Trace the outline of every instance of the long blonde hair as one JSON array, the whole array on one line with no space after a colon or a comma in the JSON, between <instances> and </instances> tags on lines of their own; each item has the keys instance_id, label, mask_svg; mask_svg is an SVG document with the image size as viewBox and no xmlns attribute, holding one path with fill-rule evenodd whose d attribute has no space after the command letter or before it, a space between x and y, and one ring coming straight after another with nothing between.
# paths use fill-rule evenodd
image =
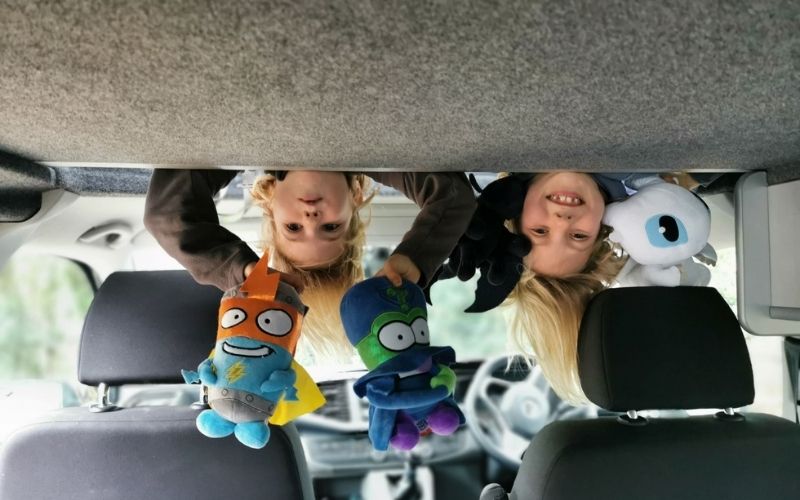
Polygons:
<instances>
[{"instance_id":1,"label":"long blonde hair","mask_svg":"<svg viewBox=\"0 0 800 500\"><path fill-rule=\"evenodd\" d=\"M289 256L285 255L276 244L274 235L276 230L271 204L277 179L271 174L256 179L251 192L254 200L264 211L263 235L263 247L271 253L271 267L285 273L295 274L303 280L304 289L300 297L310 309L304 319L302 342L313 354L329 357L347 357L353 352L344 332L339 312L339 303L346 290L356 283L364 279L362 256L366 241L366 229L368 222L362 219L359 211L370 203L375 194L371 191L371 180L363 174L343 173L347 180L349 190L353 198L354 211L343 239L344 249L341 255L334 261L321 267L305 268L295 265Z\"/></svg>"},{"instance_id":2,"label":"long blonde hair","mask_svg":"<svg viewBox=\"0 0 800 500\"><path fill-rule=\"evenodd\" d=\"M525 269L516 286L505 302L512 307L511 318L512 340L522 352L535 358L544 375L559 397L572 404L584 404L588 402L582 390L578 374L577 353L578 334L581 320L589 299L598 292L610 286L624 265L625 259L607 238L612 229L607 226L602 226L587 263L581 272L563 277L550 277L538 275L529 269ZM510 229L517 230L514 224L509 224Z\"/></svg>"}]
</instances>

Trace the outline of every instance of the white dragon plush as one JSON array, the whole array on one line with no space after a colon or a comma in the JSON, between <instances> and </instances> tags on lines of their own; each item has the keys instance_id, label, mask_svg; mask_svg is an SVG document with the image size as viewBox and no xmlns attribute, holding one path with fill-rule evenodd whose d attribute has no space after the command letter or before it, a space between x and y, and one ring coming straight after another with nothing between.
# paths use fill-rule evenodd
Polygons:
<instances>
[{"instance_id":1,"label":"white dragon plush","mask_svg":"<svg viewBox=\"0 0 800 500\"><path fill-rule=\"evenodd\" d=\"M613 228L610 239L621 246L630 258L616 280L622 286L707 286L711 276L710 270L703 264L716 265L716 253L708 241L710 229L710 213L708 207L698 196L684 188L654 177L635 186L640 189L626 200L608 204L602 221Z\"/></svg>"}]
</instances>

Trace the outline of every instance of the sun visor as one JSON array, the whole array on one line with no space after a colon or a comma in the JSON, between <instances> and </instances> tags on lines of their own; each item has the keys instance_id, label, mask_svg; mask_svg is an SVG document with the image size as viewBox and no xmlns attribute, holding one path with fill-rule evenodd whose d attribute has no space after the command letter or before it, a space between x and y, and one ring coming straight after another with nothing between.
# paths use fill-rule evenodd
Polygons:
<instances>
[{"instance_id":1,"label":"sun visor","mask_svg":"<svg viewBox=\"0 0 800 500\"><path fill-rule=\"evenodd\" d=\"M800 333L800 248L800 189L800 180L770 185L766 172L755 172L742 177L737 184L735 192L737 272L737 300L739 321L746 330L757 335L796 335Z\"/></svg>"},{"instance_id":2,"label":"sun visor","mask_svg":"<svg viewBox=\"0 0 800 500\"><path fill-rule=\"evenodd\" d=\"M42 208L42 192L54 188L54 174L52 169L18 155L0 149L0 222L20 222L30 219Z\"/></svg>"}]
</instances>

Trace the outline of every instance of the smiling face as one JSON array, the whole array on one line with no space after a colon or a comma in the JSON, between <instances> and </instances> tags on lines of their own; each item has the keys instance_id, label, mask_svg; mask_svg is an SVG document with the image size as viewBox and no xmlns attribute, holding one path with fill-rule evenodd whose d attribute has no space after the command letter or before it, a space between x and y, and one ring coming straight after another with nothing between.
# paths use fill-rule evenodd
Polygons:
<instances>
[{"instance_id":1,"label":"smiling face","mask_svg":"<svg viewBox=\"0 0 800 500\"><path fill-rule=\"evenodd\" d=\"M345 177L341 172L289 171L284 180L275 183L271 206L272 216L274 221L275 244L284 255L291 255L293 263L299 267L310 268L317 267L334 261L341 256L345 248L345 238L356 207L355 198L361 193L352 193Z\"/></svg>"},{"instance_id":2,"label":"smiling face","mask_svg":"<svg viewBox=\"0 0 800 500\"><path fill-rule=\"evenodd\" d=\"M532 250L525 258L526 266L539 275L553 277L562 277L582 271L585 267L592 252L593 246L598 236L605 207L605 203L599 188L593 179L587 174L571 172L554 172L537 176L529 187L525 198L519 230L532 241Z\"/></svg>"}]
</instances>

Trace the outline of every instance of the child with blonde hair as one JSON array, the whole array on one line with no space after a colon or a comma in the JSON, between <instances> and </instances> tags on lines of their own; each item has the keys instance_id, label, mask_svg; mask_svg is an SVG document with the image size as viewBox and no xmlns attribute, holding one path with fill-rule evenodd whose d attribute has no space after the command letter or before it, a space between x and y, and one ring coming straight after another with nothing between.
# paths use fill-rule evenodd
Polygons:
<instances>
[{"instance_id":1,"label":"child with blonde hair","mask_svg":"<svg viewBox=\"0 0 800 500\"><path fill-rule=\"evenodd\" d=\"M365 240L366 223L358 212L372 200L369 176L361 173L298 170L274 172L257 179L252 188L253 199L264 209L264 245L272 257L271 266L284 274L283 279L302 291L302 299L310 308L305 320L304 337L314 351L327 354L350 350L339 317L339 303L345 291L364 277L361 261ZM157 170L153 174L146 202L144 224L164 249L187 269L198 282L214 285L223 290L239 286L259 259L246 243L220 225L214 201L215 194L232 181L238 172L221 170ZM368 174L372 179L399 190L422 209L380 272L397 284L404 278L424 286L442 264L467 226L475 205L473 192L463 173L379 173Z\"/></svg>"},{"instance_id":2,"label":"child with blonde hair","mask_svg":"<svg viewBox=\"0 0 800 500\"><path fill-rule=\"evenodd\" d=\"M538 174L501 174L500 178L486 186L478 200L478 207L468 229L443 270L441 278L456 276L463 280L469 279L477 268L481 270L475 301L468 311L475 312L485 311L506 302L511 308L511 330L514 343L525 353L535 357L545 376L561 398L572 403L585 402L577 371L577 334L586 304L595 293L611 285L625 262L607 238L611 230L601 224L606 204L626 198L629 193L622 178L565 171Z\"/></svg>"},{"instance_id":3,"label":"child with blonde hair","mask_svg":"<svg viewBox=\"0 0 800 500\"><path fill-rule=\"evenodd\" d=\"M623 200L654 179L657 174L590 174L567 171L556 171L540 174L504 174L481 190L477 208L467 230L442 271L440 278L456 276L463 280L470 279L477 268L481 270L475 301L467 310L473 312L485 311L506 302L511 307L511 330L514 343L525 353L535 358L544 375L561 398L574 404L587 403L580 384L577 366L577 344L579 327L588 302L594 294L613 285L626 260L625 254L608 239L611 229L602 223L606 204ZM660 177L690 189L713 182L719 174L667 174Z\"/></svg>"},{"instance_id":4,"label":"child with blonde hair","mask_svg":"<svg viewBox=\"0 0 800 500\"><path fill-rule=\"evenodd\" d=\"M560 397L573 404L586 402L580 383L577 366L578 330L588 301L594 294L611 285L625 262L607 238L611 230L601 224L606 204L628 197L623 183L610 178L574 172L553 172L532 177L529 181L521 214L512 224L512 230L529 238L532 249L524 258L524 270L507 300L512 307L512 329L516 345L529 354L535 354L543 373Z\"/></svg>"}]
</instances>

